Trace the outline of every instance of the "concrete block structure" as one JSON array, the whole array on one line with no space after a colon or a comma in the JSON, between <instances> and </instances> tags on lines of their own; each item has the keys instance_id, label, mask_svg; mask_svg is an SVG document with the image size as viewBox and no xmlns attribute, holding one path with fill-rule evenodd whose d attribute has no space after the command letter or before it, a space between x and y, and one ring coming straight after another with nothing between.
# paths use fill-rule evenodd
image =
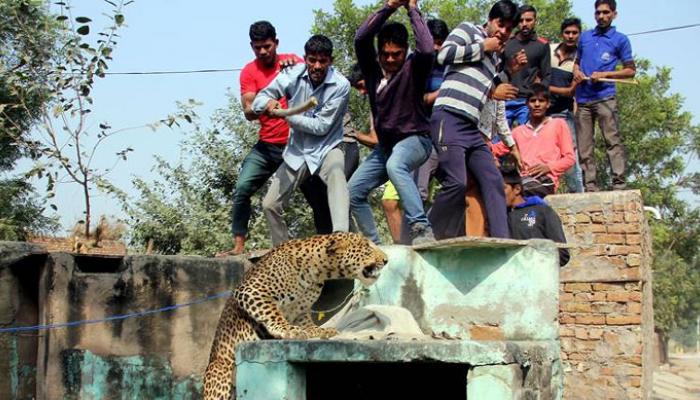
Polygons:
<instances>
[{"instance_id":1,"label":"concrete block structure","mask_svg":"<svg viewBox=\"0 0 700 400\"><path fill-rule=\"evenodd\" d=\"M237 387L239 399L314 399L314 393L335 390L351 374L354 383L338 391L338 398L425 398L436 386L448 388L449 398L504 399L536 398L541 399L560 399L563 381L560 360L558 313L559 278L558 251L552 242L540 240L527 241L455 239L416 247L392 246L385 248L390 261L375 284L366 290L356 307L373 304L401 306L409 310L427 339L410 340L306 341L261 341L240 346L237 353ZM339 365L350 373L326 375L324 380L315 379L317 365ZM373 368L368 364L381 365L379 385L374 385L371 379L363 379ZM413 381L405 379L413 367L426 370ZM462 373L444 373L443 368L461 369ZM430 390L418 396L422 385ZM276 397L287 392L290 397ZM393 376L400 377L392 384Z\"/></svg>"},{"instance_id":2,"label":"concrete block structure","mask_svg":"<svg viewBox=\"0 0 700 400\"><path fill-rule=\"evenodd\" d=\"M550 196L547 200L561 216L573 256L568 266L558 269L553 243L545 241L453 240L415 248L387 246L390 261L377 284L363 293L359 304L398 305L410 310L428 341L263 341L240 346L239 396L255 400L262 389L281 395L275 398L340 399L402 398L435 398L435 386L445 390L443 398L468 398L571 399L587 398L650 399L652 363L653 319L651 284L651 242L639 191ZM151 256L114 257L50 252L40 245L0 242L0 329L88 320L96 322L47 330L0 333L0 399L198 399L204 371L224 298L151 314L141 312L197 300L232 289L240 282L248 262L242 258L212 259L197 257ZM268 372L279 385L257 381ZM108 316L135 314L131 318L102 321ZM323 301L327 309L344 298Z\"/></svg>"}]
</instances>

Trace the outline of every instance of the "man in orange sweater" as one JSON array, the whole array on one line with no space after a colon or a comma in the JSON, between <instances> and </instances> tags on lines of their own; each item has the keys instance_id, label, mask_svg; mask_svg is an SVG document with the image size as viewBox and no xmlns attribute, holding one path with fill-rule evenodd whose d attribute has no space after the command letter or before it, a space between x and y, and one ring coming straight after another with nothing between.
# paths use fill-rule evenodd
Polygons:
<instances>
[{"instance_id":1,"label":"man in orange sweater","mask_svg":"<svg viewBox=\"0 0 700 400\"><path fill-rule=\"evenodd\" d=\"M528 95L527 102L530 116L527 123L519 126L513 130L512 135L521 154L522 163L524 168L520 171L522 176L523 193L527 196L537 195L543 198L548 195L556 192L559 184L559 177L567 171L575 162L575 158L571 133L565 120L545 116L550 104L550 95L547 87L539 83L532 85L532 93ZM503 153L505 149L503 143L498 143L493 150L496 155Z\"/></svg>"}]
</instances>

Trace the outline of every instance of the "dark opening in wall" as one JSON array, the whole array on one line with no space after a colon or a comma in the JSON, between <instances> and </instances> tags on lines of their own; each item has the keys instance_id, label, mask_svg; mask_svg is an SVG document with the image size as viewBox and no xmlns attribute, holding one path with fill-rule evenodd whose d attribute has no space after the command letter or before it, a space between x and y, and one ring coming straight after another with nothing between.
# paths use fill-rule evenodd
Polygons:
<instances>
[{"instance_id":1,"label":"dark opening in wall","mask_svg":"<svg viewBox=\"0 0 700 400\"><path fill-rule=\"evenodd\" d=\"M427 362L413 362L409 363L316 363L306 365L307 400L360 400L419 399L447 399L466 400L466 382L469 366L464 364L454 364Z\"/></svg>"},{"instance_id":2,"label":"dark opening in wall","mask_svg":"<svg viewBox=\"0 0 700 400\"><path fill-rule=\"evenodd\" d=\"M77 270L84 273L116 273L121 272L123 257L98 256L92 255L75 255L74 259Z\"/></svg>"}]
</instances>

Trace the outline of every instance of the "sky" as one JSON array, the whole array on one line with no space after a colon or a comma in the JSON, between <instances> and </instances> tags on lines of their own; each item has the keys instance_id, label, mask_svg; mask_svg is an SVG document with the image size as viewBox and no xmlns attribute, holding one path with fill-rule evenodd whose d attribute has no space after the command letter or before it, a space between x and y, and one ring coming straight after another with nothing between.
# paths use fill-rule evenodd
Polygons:
<instances>
[{"instance_id":1,"label":"sky","mask_svg":"<svg viewBox=\"0 0 700 400\"><path fill-rule=\"evenodd\" d=\"M308 0L291 2L286 0L267 0L258 6L257 2L222 0L137 0L125 8L126 26L119 31L120 37L109 72L217 69L241 68L253 58L247 34L249 25L256 20L265 19L275 24L280 42L279 51L303 54L303 44L308 38L315 9L332 10L333 0ZM93 91L94 107L90 126L96 128L99 123L108 122L115 128L139 126L156 121L175 111L177 102L192 98L203 104L197 111L203 123L207 123L213 111L226 105L228 91L239 94L238 72L178 75L109 76L97 82ZM700 93L697 89L696 69L700 59L694 42L700 33L700 27L683 30L630 37L635 55L650 59L653 65L672 67L672 92L681 94L686 98L685 109L695 115L693 123L700 124ZM153 180L156 176L151 171L155 154L174 163L179 157L179 143L188 135L186 125L183 130L163 128L154 133L148 128L130 130L115 138L104 147L100 159L105 167L112 164L114 152L130 145L136 151L110 175L112 182L133 196L131 181L135 175ZM633 33L700 22L700 16L694 12L683 12L697 9L697 0L675 0L664 7L654 0L618 0L618 17L615 24L622 33ZM80 188L73 184L62 184L58 190L56 200L62 224L67 228L82 217L82 201ZM109 4L94 0L73 0L73 16L89 16L93 21L91 28L94 33L109 23L101 14L110 10ZM103 195L96 195L93 201L93 219L106 215L123 217L117 201ZM594 26L593 0L574 0L573 12L589 27ZM370 0L355 0L355 4L369 4ZM697 199L691 199L698 206Z\"/></svg>"}]
</instances>

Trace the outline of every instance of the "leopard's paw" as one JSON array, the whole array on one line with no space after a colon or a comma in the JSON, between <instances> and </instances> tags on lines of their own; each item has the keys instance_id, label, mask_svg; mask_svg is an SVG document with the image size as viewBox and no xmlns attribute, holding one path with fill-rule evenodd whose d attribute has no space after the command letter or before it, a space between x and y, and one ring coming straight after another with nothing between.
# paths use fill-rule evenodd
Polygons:
<instances>
[{"instance_id":1,"label":"leopard's paw","mask_svg":"<svg viewBox=\"0 0 700 400\"><path fill-rule=\"evenodd\" d=\"M311 327L306 329L307 333L310 337L325 339L338 335L338 330L334 328Z\"/></svg>"}]
</instances>

